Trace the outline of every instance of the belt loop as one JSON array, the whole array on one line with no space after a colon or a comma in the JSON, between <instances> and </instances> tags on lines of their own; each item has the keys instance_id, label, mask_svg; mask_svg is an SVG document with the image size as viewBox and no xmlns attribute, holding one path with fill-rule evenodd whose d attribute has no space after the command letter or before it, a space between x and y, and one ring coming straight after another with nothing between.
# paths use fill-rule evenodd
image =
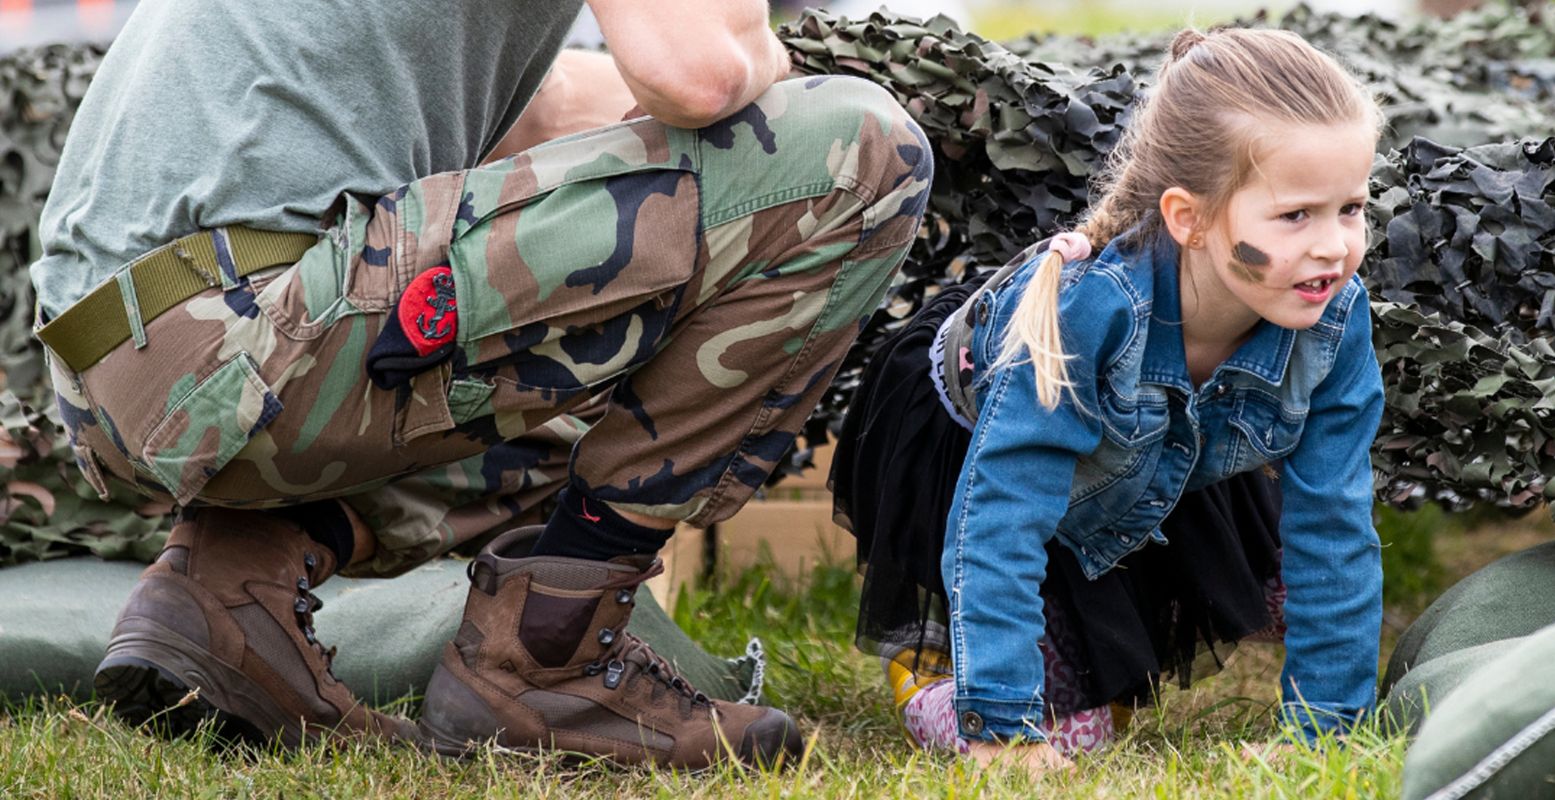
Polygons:
<instances>
[{"instance_id":1,"label":"belt loop","mask_svg":"<svg viewBox=\"0 0 1555 800\"><path fill-rule=\"evenodd\" d=\"M231 243L226 227L210 230L211 238L215 255L222 288L224 292L232 290L240 285L240 280L236 263L232 252Z\"/></svg>"},{"instance_id":2,"label":"belt loop","mask_svg":"<svg viewBox=\"0 0 1555 800\"><path fill-rule=\"evenodd\" d=\"M148 344L131 270L124 269L116 274L115 279L118 284L132 338L136 349L144 348Z\"/></svg>"}]
</instances>

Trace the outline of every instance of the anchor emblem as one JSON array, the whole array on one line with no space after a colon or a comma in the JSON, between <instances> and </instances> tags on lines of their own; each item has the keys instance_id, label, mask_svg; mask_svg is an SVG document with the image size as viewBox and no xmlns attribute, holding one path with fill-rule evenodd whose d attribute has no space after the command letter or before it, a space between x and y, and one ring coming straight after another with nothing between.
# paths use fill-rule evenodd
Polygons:
<instances>
[{"instance_id":1,"label":"anchor emblem","mask_svg":"<svg viewBox=\"0 0 1555 800\"><path fill-rule=\"evenodd\" d=\"M427 296L424 302L436 312L428 321L425 311L418 315L416 321L422 335L428 339L440 339L446 337L452 329L452 323L442 324L448 312L456 311L456 299L452 275L445 272L434 275L432 279L434 294Z\"/></svg>"}]
</instances>

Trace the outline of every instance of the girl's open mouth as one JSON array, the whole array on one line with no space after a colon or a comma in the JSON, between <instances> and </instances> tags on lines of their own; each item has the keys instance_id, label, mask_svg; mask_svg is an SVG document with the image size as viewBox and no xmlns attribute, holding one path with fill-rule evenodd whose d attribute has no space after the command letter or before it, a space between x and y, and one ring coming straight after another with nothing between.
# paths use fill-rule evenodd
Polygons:
<instances>
[{"instance_id":1,"label":"girl's open mouth","mask_svg":"<svg viewBox=\"0 0 1555 800\"><path fill-rule=\"evenodd\" d=\"M1314 302L1319 302L1327 299L1333 285L1337 279L1332 277L1327 277L1296 284L1293 289L1304 299Z\"/></svg>"}]
</instances>

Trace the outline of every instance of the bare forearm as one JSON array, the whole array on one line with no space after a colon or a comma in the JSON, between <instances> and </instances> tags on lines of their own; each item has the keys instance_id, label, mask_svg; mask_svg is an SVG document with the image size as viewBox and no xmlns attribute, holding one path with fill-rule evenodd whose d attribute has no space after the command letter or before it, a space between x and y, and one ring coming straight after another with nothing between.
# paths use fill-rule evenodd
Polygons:
<instances>
[{"instance_id":1,"label":"bare forearm","mask_svg":"<svg viewBox=\"0 0 1555 800\"><path fill-rule=\"evenodd\" d=\"M672 79L655 83L634 80L631 75L626 76L626 82L645 111L668 124L688 128L702 127L724 118L747 105L788 73L790 66L786 51L770 30L763 28L736 39L729 51L736 56L703 71L707 82L701 87L674 84Z\"/></svg>"},{"instance_id":2,"label":"bare forearm","mask_svg":"<svg viewBox=\"0 0 1555 800\"><path fill-rule=\"evenodd\" d=\"M622 76L644 110L668 124L690 128L706 126L747 105L790 70L786 51L770 30L765 0L658 0L650 5L637 0L589 0Z\"/></svg>"}]
</instances>

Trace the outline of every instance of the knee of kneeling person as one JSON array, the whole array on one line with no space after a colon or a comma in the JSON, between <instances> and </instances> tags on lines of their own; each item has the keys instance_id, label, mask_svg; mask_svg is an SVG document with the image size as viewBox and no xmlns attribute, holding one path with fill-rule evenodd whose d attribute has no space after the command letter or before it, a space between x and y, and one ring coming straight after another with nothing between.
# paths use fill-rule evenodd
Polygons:
<instances>
[{"instance_id":1,"label":"knee of kneeling person","mask_svg":"<svg viewBox=\"0 0 1555 800\"><path fill-rule=\"evenodd\" d=\"M873 82L857 77L838 75L812 75L791 78L774 85L770 91L786 95L782 116L799 115L818 128L829 130L857 130L860 147L893 151L904 146L913 151L911 165L933 170L927 137L907 111L888 90ZM876 124L865 130L859 125L870 119ZM762 98L757 104L768 105Z\"/></svg>"},{"instance_id":2,"label":"knee of kneeling person","mask_svg":"<svg viewBox=\"0 0 1555 800\"><path fill-rule=\"evenodd\" d=\"M848 130L853 139L848 144L857 148L846 179L849 188L866 195L866 199L887 209L876 208L874 216L881 221L897 216L914 222L923 214L933 173L933 160L931 144L921 128L889 91L870 81L850 76L823 75L791 79L778 85L782 91L791 92L789 112L803 115L807 124L823 130Z\"/></svg>"}]
</instances>

